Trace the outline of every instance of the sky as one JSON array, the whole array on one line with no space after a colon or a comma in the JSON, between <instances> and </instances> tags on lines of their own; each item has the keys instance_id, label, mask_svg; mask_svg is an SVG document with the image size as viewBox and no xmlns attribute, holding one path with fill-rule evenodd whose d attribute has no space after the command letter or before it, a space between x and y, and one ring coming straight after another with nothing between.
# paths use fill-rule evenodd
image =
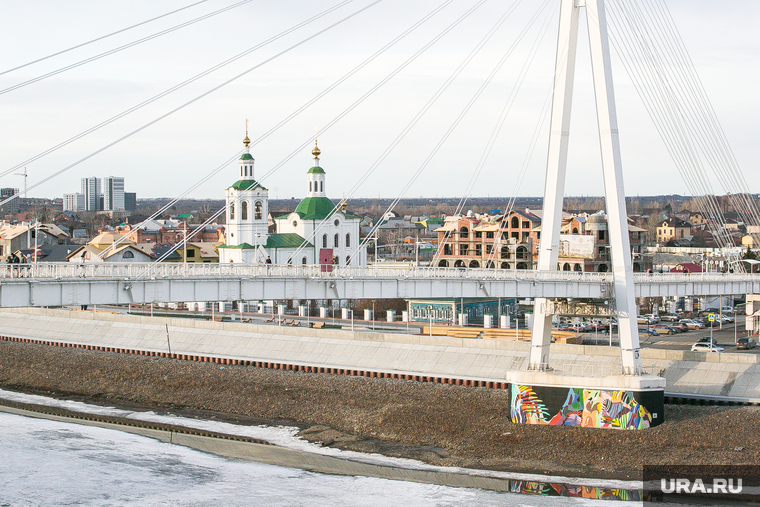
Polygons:
<instances>
[{"instance_id":1,"label":"sky","mask_svg":"<svg viewBox=\"0 0 760 507\"><path fill-rule=\"evenodd\" d=\"M270 198L302 198L306 191L306 172L313 164L311 151L316 127L329 197L477 197L542 196L549 124L540 120L554 72L559 0L549 0L550 8L539 12L540 0L524 0L464 70L380 164L380 157L512 3L489 0L331 127L329 123L475 4L470 0L453 0L432 18L329 93L263 139L258 138L445 1L354 0L328 14L161 99L27 165L29 197L57 197L79 190L81 177L124 176L126 192L137 192L138 198L187 196L220 199L239 174L237 164L247 119L257 177L270 191ZM208 0L158 20L11 72L7 70L192 4L199 0L130 1L29 0L4 3L0 26L0 96L0 174L58 144L315 15L342 0L318 2L253 0L217 15L70 70L4 93L8 88L239 2L235 0ZM756 169L760 146L754 139L760 102L755 88L759 75L760 39L754 34L760 18L760 3L750 0L665 0L692 58L751 192L760 192L760 174ZM616 55L612 59L626 195L689 194ZM604 194L587 41L583 24L579 41L565 194L571 196ZM527 26L520 42L460 122L453 124L492 70ZM478 177L472 180L501 112L511 98L512 106ZM240 74L238 78L73 167L66 168ZM24 187L20 168L0 178L0 187ZM367 9L287 52L278 54L367 5ZM541 127L533 150L530 142L539 123Z\"/></svg>"}]
</instances>

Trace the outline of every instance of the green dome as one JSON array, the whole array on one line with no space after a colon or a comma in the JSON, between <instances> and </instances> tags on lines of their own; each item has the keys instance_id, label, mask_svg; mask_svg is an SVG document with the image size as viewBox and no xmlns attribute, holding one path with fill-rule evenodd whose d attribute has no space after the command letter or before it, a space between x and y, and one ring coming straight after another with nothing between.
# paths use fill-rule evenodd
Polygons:
<instances>
[{"instance_id":1,"label":"green dome","mask_svg":"<svg viewBox=\"0 0 760 507\"><path fill-rule=\"evenodd\" d=\"M327 218L334 212L335 206L331 200L325 197L307 197L299 203L295 211L303 219L314 219L321 220Z\"/></svg>"},{"instance_id":2,"label":"green dome","mask_svg":"<svg viewBox=\"0 0 760 507\"><path fill-rule=\"evenodd\" d=\"M240 160L253 160L253 158L251 154L249 153L244 153L240 158Z\"/></svg>"},{"instance_id":3,"label":"green dome","mask_svg":"<svg viewBox=\"0 0 760 507\"><path fill-rule=\"evenodd\" d=\"M323 174L326 172L320 167L316 166L311 168L307 171L307 174L318 173Z\"/></svg>"}]
</instances>

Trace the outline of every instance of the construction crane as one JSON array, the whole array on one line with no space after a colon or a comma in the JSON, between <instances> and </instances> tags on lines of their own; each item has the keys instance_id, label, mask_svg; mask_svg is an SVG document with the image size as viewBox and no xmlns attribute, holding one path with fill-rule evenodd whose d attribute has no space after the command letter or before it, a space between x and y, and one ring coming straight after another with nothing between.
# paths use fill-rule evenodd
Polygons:
<instances>
[{"instance_id":1,"label":"construction crane","mask_svg":"<svg viewBox=\"0 0 760 507\"><path fill-rule=\"evenodd\" d=\"M27 179L28 175L27 172L27 168L25 167L23 173L14 173L14 175L24 176L24 189L23 196L25 200L27 196Z\"/></svg>"}]
</instances>

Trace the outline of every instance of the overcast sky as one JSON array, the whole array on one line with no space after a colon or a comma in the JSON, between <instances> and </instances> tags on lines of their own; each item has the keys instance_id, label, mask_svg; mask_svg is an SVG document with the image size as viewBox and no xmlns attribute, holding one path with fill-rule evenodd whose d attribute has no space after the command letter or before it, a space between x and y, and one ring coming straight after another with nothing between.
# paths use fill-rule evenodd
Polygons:
<instances>
[{"instance_id":1,"label":"overcast sky","mask_svg":"<svg viewBox=\"0 0 760 507\"><path fill-rule=\"evenodd\" d=\"M250 138L254 140L444 1L384 0L373 7L29 192L33 197L61 197L64 192L78 192L82 176L125 176L127 189L143 197L175 197L239 152L248 118ZM340 1L256 0L235 9L91 63L0 95L0 171L6 170L79 133L336 4ZM498 140L471 192L475 196L542 196L549 121L544 126L520 187L516 183L553 76L559 0L548 18L540 17L485 91L406 194L410 197L462 196L534 41L540 45ZM505 0L491 0L334 126L318 135L329 196L336 198L352 188L509 6ZM760 38L760 1L666 0L752 192L760 192L757 133ZM7 0L0 17L0 72L193 3L189 0L134 0L127 2L84 0ZM429 112L354 193L355 197L396 197L422 164L542 2L525 0ZM474 4L474 0L457 0L379 58L252 149L258 178L264 175L383 78ZM28 165L30 186L287 48L372 1L354 0L336 11L153 104ZM613 58L626 195L688 193L621 65ZM581 32L565 195L603 195L586 35ZM1 90L237 2L230 0L209 0L181 12L34 65L0 75ZM311 145L262 181L273 198L301 198L306 190L306 171L312 164ZM190 195L199 198L220 198L238 175L237 163L231 163ZM22 177L8 174L0 182L1 187L23 187ZM548 27L542 37L540 27L545 18Z\"/></svg>"}]
</instances>

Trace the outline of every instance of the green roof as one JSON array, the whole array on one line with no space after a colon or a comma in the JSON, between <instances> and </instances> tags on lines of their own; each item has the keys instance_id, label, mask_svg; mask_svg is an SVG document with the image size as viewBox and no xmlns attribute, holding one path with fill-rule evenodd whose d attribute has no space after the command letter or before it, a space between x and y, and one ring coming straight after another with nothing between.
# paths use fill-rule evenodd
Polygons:
<instances>
[{"instance_id":1,"label":"green roof","mask_svg":"<svg viewBox=\"0 0 760 507\"><path fill-rule=\"evenodd\" d=\"M247 243L243 243L239 245L230 246L232 245L221 245L216 248L231 249L252 249L256 248L254 246Z\"/></svg>"},{"instance_id":2,"label":"green roof","mask_svg":"<svg viewBox=\"0 0 760 507\"><path fill-rule=\"evenodd\" d=\"M253 158L251 154L249 153L244 153L240 158L240 160L253 160Z\"/></svg>"},{"instance_id":3,"label":"green roof","mask_svg":"<svg viewBox=\"0 0 760 507\"><path fill-rule=\"evenodd\" d=\"M307 197L300 202L295 210L302 219L324 219L332 215L335 207L334 203L329 199L325 197Z\"/></svg>"},{"instance_id":4,"label":"green roof","mask_svg":"<svg viewBox=\"0 0 760 507\"><path fill-rule=\"evenodd\" d=\"M325 172L321 167L317 166L310 168L307 172L307 174L314 173L319 173L324 174Z\"/></svg>"},{"instance_id":5,"label":"green roof","mask_svg":"<svg viewBox=\"0 0 760 507\"><path fill-rule=\"evenodd\" d=\"M314 246L298 234L292 233L283 233L281 234L273 234L269 235L266 245L263 246L268 249L271 248L275 249L278 248L297 248L302 245L306 248Z\"/></svg>"},{"instance_id":6,"label":"green roof","mask_svg":"<svg viewBox=\"0 0 760 507\"><path fill-rule=\"evenodd\" d=\"M268 190L260 184L254 180L239 180L230 187L239 190L253 190L257 188L261 188L263 190Z\"/></svg>"}]
</instances>

